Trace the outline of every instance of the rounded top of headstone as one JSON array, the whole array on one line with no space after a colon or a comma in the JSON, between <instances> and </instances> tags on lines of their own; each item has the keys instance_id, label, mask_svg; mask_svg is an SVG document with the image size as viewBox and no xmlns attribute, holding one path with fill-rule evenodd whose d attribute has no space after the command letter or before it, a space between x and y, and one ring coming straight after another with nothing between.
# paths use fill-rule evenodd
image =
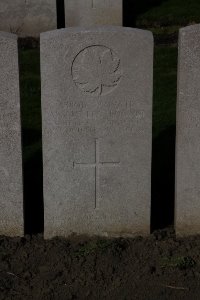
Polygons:
<instances>
[{"instance_id":1,"label":"rounded top of headstone","mask_svg":"<svg viewBox=\"0 0 200 300\"><path fill-rule=\"evenodd\" d=\"M11 33L2 31L0 31L0 37L4 37L4 38L17 40L17 38L18 38L16 34Z\"/></svg>"},{"instance_id":2,"label":"rounded top of headstone","mask_svg":"<svg viewBox=\"0 0 200 300\"><path fill-rule=\"evenodd\" d=\"M57 38L70 34L77 34L75 33L83 34L94 33L98 34L99 33L103 33L107 32L115 34L116 33L121 33L129 35L135 35L142 38L149 39L153 41L153 33L147 30L133 28L118 26L94 26L92 27L71 27L57 30L49 31L40 34L41 39L46 39Z\"/></svg>"},{"instance_id":3,"label":"rounded top of headstone","mask_svg":"<svg viewBox=\"0 0 200 300\"><path fill-rule=\"evenodd\" d=\"M193 32L200 31L200 24L193 24L195 25L190 25L179 29L180 34L181 33L188 32Z\"/></svg>"}]
</instances>

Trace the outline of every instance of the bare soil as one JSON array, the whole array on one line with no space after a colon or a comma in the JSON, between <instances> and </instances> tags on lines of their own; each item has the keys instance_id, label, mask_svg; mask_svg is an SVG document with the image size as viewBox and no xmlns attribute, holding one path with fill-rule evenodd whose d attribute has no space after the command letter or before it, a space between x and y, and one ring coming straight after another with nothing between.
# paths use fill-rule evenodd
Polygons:
<instances>
[{"instance_id":1,"label":"bare soil","mask_svg":"<svg viewBox=\"0 0 200 300\"><path fill-rule=\"evenodd\" d=\"M45 240L40 236L17 238L0 237L0 300L42 300L95 299L124 300L135 299L146 300L177 299L186 300L200 299L200 236L191 237L186 239L177 239L171 229L156 232L147 238L138 237L133 239L110 239L79 237L73 236L68 239L56 238L49 240Z\"/></svg>"}]
</instances>

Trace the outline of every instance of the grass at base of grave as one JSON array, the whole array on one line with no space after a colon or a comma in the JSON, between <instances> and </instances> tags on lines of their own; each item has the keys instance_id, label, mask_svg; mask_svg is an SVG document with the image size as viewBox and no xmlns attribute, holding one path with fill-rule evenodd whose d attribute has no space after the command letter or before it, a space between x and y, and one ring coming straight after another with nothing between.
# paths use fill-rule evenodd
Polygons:
<instances>
[{"instance_id":1,"label":"grass at base of grave","mask_svg":"<svg viewBox=\"0 0 200 300\"><path fill-rule=\"evenodd\" d=\"M191 24L200 22L200 0L164 0L161 4L150 9L137 17L137 27L157 27L173 25L180 25L185 26Z\"/></svg>"},{"instance_id":2,"label":"grass at base of grave","mask_svg":"<svg viewBox=\"0 0 200 300\"><path fill-rule=\"evenodd\" d=\"M175 257L162 257L160 260L160 264L161 268L177 268L181 270L184 270L192 268L196 265L196 262L189 256L179 256Z\"/></svg>"},{"instance_id":3,"label":"grass at base of grave","mask_svg":"<svg viewBox=\"0 0 200 300\"><path fill-rule=\"evenodd\" d=\"M73 299L107 299L124 300L133 299L148 300L156 299L162 300L166 299L177 300L199 299L200 260L199 256L200 248L200 236L196 236L184 238L176 238L172 230L155 232L148 237L125 238L110 239L95 237L77 236L73 235L67 238L55 238L48 240L43 240L42 235L19 238L0 237L0 255L1 261L0 284L0 299L9 300L35 299L39 300L46 299L50 300Z\"/></svg>"}]
</instances>

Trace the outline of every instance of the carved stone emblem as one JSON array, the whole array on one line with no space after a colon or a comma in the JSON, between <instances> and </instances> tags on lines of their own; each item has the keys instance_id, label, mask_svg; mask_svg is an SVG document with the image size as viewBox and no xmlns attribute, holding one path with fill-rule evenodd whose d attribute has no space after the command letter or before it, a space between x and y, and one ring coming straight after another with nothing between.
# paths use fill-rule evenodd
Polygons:
<instances>
[{"instance_id":1,"label":"carved stone emblem","mask_svg":"<svg viewBox=\"0 0 200 300\"><path fill-rule=\"evenodd\" d=\"M122 77L122 73L120 64L120 60L114 51L104 46L98 45L94 45L86 48L79 52L75 58L72 65L72 77L77 87L85 93L90 94L94 96L102 96L107 94L113 91L118 85Z\"/></svg>"}]
</instances>

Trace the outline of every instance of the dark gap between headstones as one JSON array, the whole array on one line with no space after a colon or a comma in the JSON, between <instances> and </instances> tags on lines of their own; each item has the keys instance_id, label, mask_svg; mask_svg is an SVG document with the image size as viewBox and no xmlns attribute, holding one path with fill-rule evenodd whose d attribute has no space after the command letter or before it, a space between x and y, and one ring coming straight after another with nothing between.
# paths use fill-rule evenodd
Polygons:
<instances>
[{"instance_id":1,"label":"dark gap between headstones","mask_svg":"<svg viewBox=\"0 0 200 300\"><path fill-rule=\"evenodd\" d=\"M151 231L162 229L174 225L174 214L175 192L175 130L175 126L171 126L160 134L156 139L153 139L152 154L152 175L151 218ZM161 4L166 0L150 0L152 1L144 0L123 0L123 26L128 27L136 27L137 19L138 16L151 8Z\"/></svg>"},{"instance_id":2,"label":"dark gap between headstones","mask_svg":"<svg viewBox=\"0 0 200 300\"><path fill-rule=\"evenodd\" d=\"M22 142L23 164L24 199L24 230L25 234L36 234L44 232L44 219L43 196L43 176L42 153L42 144L41 121L41 104L40 85L39 48L37 43L37 47L35 47L35 40L32 44L28 39L28 43L24 40L19 42L19 57L20 79L21 109L22 131ZM35 129L32 125L31 121L40 125ZM34 68L31 60L31 56L34 61ZM37 80L34 80L36 76ZM31 116L33 120L30 120ZM30 76L34 74L34 76Z\"/></svg>"},{"instance_id":3,"label":"dark gap between headstones","mask_svg":"<svg viewBox=\"0 0 200 300\"><path fill-rule=\"evenodd\" d=\"M161 5L165 0L123 0L123 26L126 27L137 27L137 19L139 15L144 13L154 7Z\"/></svg>"},{"instance_id":4,"label":"dark gap between headstones","mask_svg":"<svg viewBox=\"0 0 200 300\"><path fill-rule=\"evenodd\" d=\"M56 0L57 12L57 29L64 28L65 28L65 5L64 0Z\"/></svg>"},{"instance_id":5,"label":"dark gap between headstones","mask_svg":"<svg viewBox=\"0 0 200 300\"><path fill-rule=\"evenodd\" d=\"M134 27L136 26L136 22L135 7L135 1L131 0L123 0L123 26L126 27Z\"/></svg>"},{"instance_id":6,"label":"dark gap between headstones","mask_svg":"<svg viewBox=\"0 0 200 300\"><path fill-rule=\"evenodd\" d=\"M159 105L163 108L160 112L160 125L165 124L164 129L160 131L161 132L152 139L152 169L151 202L151 232L157 230L175 226L174 225L175 211L175 152L176 130L176 93L177 89L176 80L177 60L178 52L176 49L176 58L170 65L170 69L174 75L174 80L169 80L169 78L163 75L164 66L165 66L170 58L167 54L169 47L167 44L163 50L167 51L165 57L162 56L158 61L156 56L154 54L154 82L153 125L155 125L158 121L156 118L158 101L160 101ZM165 99L164 94L167 91L160 86L161 82L157 80L160 75L164 85L167 84L168 88L172 90ZM167 121L168 125L166 123L165 114L170 112L165 112L165 109L169 109L169 104L170 108L171 119ZM160 100L156 94L156 90L160 87ZM157 73L157 66L161 70ZM155 54L158 53L155 47ZM159 46L155 46L158 50ZM159 61L159 67L157 63ZM153 137L155 132L153 131ZM167 102L170 101L170 104Z\"/></svg>"},{"instance_id":7,"label":"dark gap between headstones","mask_svg":"<svg viewBox=\"0 0 200 300\"><path fill-rule=\"evenodd\" d=\"M151 203L151 232L156 230L163 229L170 226L174 226L174 218L175 184L175 126L171 126L160 134L159 137L153 140L152 155L152 180Z\"/></svg>"}]
</instances>

